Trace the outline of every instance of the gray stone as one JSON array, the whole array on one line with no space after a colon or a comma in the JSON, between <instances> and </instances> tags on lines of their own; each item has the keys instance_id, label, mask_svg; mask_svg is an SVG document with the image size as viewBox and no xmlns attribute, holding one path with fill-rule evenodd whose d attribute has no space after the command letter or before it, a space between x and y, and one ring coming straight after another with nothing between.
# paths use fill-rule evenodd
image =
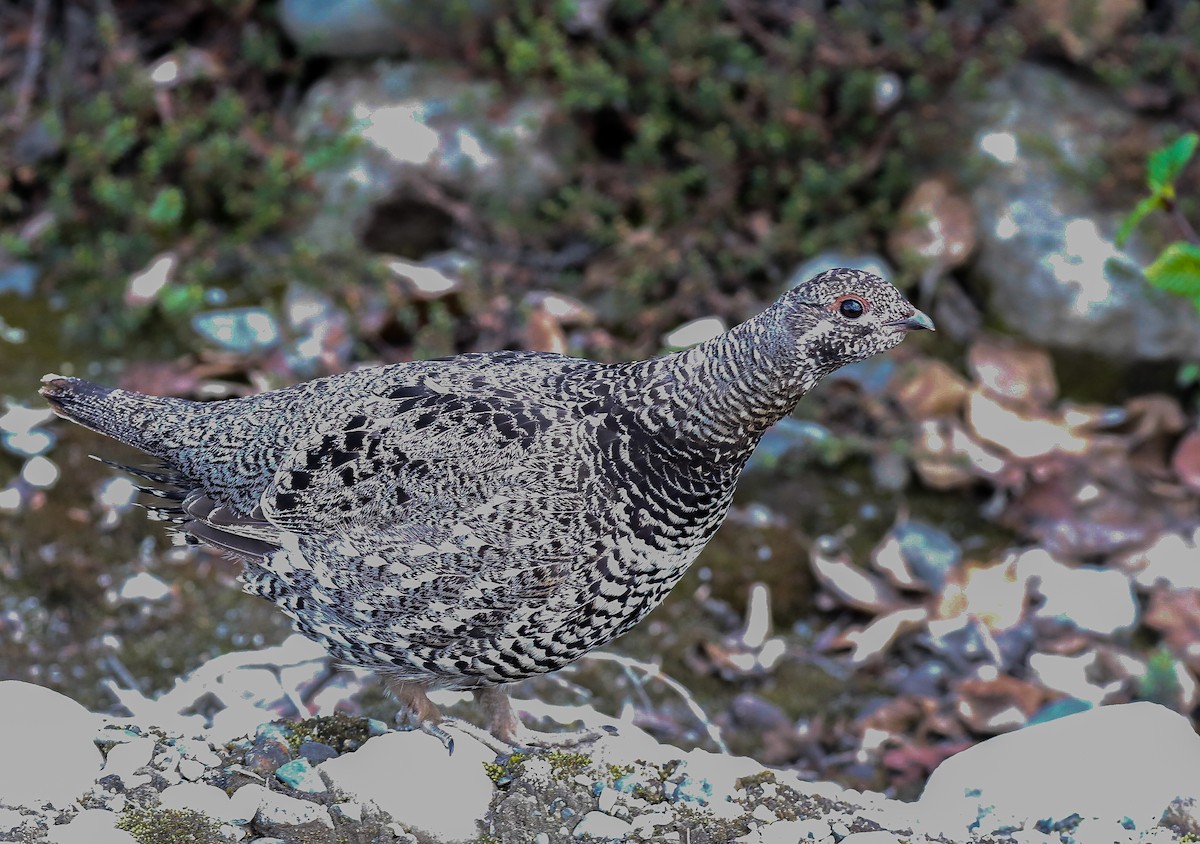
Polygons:
<instances>
[{"instance_id":1,"label":"gray stone","mask_svg":"<svg viewBox=\"0 0 1200 844\"><path fill-rule=\"evenodd\" d=\"M160 793L160 806L164 809L185 809L199 812L221 821L233 821L237 819L230 798L222 789L215 786L198 783L188 782L170 786Z\"/></svg>"},{"instance_id":2,"label":"gray stone","mask_svg":"<svg viewBox=\"0 0 1200 844\"><path fill-rule=\"evenodd\" d=\"M1102 707L997 736L946 760L934 771L915 810L929 833L942 833L953 839L965 838L968 830L983 836L1001 827L1030 828L1041 818L1065 818L1076 813L1082 817L1116 821L1129 817L1139 832L1155 826L1173 799L1200 799L1200 740L1186 718L1159 705L1144 702Z\"/></svg>"},{"instance_id":3,"label":"gray stone","mask_svg":"<svg viewBox=\"0 0 1200 844\"><path fill-rule=\"evenodd\" d=\"M439 841L474 841L479 833L478 821L487 814L494 788L482 765L495 761L494 753L468 737L456 735L454 754L450 756L437 738L418 732L393 732L369 740L359 750L322 763L319 768L328 778L333 787L360 802L370 801L412 830L422 832ZM453 799L454 811L446 811L447 801Z\"/></svg>"},{"instance_id":4,"label":"gray stone","mask_svg":"<svg viewBox=\"0 0 1200 844\"><path fill-rule=\"evenodd\" d=\"M101 809L88 809L79 813L68 825L53 825L48 829L47 840L52 844L137 844L136 839L128 832L115 828L119 817L116 813Z\"/></svg>"},{"instance_id":5,"label":"gray stone","mask_svg":"<svg viewBox=\"0 0 1200 844\"><path fill-rule=\"evenodd\" d=\"M1138 129L1154 133L1155 126L1136 127L1137 117L1097 91L1049 69L1023 63L991 84L981 105L972 108L971 143L983 162L982 177L971 196L979 224L980 246L972 280L984 287L989 309L1009 329L1036 342L1058 348L1099 353L1118 360L1193 359L1200 354L1200 315L1184 300L1149 287L1140 271L1156 252L1135 234L1127 252L1117 249L1112 240L1125 212L1133 207L1139 185L1130 185L1128 209L1109 210L1098 203L1097 174L1105 171L1104 151L1118 138ZM1152 236L1156 220L1149 220L1144 228Z\"/></svg>"},{"instance_id":6,"label":"gray stone","mask_svg":"<svg viewBox=\"0 0 1200 844\"><path fill-rule=\"evenodd\" d=\"M329 145L348 132L362 140L353 153L316 177L324 201L310 228L309 242L320 251L350 247L366 228L375 207L384 201L407 199L420 203L422 194L412 189L413 181L432 180L473 198L502 197L506 203L527 203L539 199L560 174L554 151L560 146L561 128L554 125L552 100L527 98L505 102L496 84L464 78L460 70L452 65L379 62L366 67L348 68L328 76L309 90L297 121L299 135L319 145ZM422 258L421 254L402 254L409 258Z\"/></svg>"},{"instance_id":7,"label":"gray stone","mask_svg":"<svg viewBox=\"0 0 1200 844\"><path fill-rule=\"evenodd\" d=\"M46 688L18 681L0 681L0 785L0 804L16 807L46 803L65 808L90 787L99 773L102 757L93 739L101 725L100 719L72 700Z\"/></svg>"},{"instance_id":8,"label":"gray stone","mask_svg":"<svg viewBox=\"0 0 1200 844\"><path fill-rule=\"evenodd\" d=\"M577 839L582 839L586 836L593 839L612 840L624 840L633 830L632 824L599 811L592 811L583 816L572 831L572 836Z\"/></svg>"}]
</instances>

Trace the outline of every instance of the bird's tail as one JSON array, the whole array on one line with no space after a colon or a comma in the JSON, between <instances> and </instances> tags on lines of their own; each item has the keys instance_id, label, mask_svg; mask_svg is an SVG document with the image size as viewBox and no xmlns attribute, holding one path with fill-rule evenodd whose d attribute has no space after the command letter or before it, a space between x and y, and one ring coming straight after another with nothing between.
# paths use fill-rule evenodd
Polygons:
<instances>
[{"instance_id":1,"label":"bird's tail","mask_svg":"<svg viewBox=\"0 0 1200 844\"><path fill-rule=\"evenodd\" d=\"M173 442L172 431L179 430L179 423L195 413L196 403L176 398L152 396L130 391L105 387L77 378L50 374L43 377L41 392L57 415L140 450L167 459L180 444Z\"/></svg>"}]
</instances>

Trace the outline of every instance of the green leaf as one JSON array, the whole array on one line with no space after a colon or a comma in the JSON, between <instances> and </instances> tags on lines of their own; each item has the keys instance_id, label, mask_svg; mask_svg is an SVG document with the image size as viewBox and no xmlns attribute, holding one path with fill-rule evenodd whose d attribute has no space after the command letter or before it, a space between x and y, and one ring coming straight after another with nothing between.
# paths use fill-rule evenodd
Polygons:
<instances>
[{"instance_id":1,"label":"green leaf","mask_svg":"<svg viewBox=\"0 0 1200 844\"><path fill-rule=\"evenodd\" d=\"M165 187L158 191L147 213L147 218L152 224L162 227L169 227L178 223L182 217L185 203L182 191L175 187Z\"/></svg>"},{"instance_id":2,"label":"green leaf","mask_svg":"<svg viewBox=\"0 0 1200 844\"><path fill-rule=\"evenodd\" d=\"M1200 300L1200 245L1179 241L1169 245L1145 271L1146 277L1154 286L1169 292L1196 300Z\"/></svg>"},{"instance_id":3,"label":"green leaf","mask_svg":"<svg viewBox=\"0 0 1200 844\"><path fill-rule=\"evenodd\" d=\"M1162 197L1156 193L1141 200L1135 208L1123 221L1116 236L1116 243L1117 247L1123 247L1129 236L1145 217L1162 206Z\"/></svg>"},{"instance_id":4,"label":"green leaf","mask_svg":"<svg viewBox=\"0 0 1200 844\"><path fill-rule=\"evenodd\" d=\"M1148 161L1148 186L1156 194L1174 195L1174 183L1195 152L1200 139L1196 132L1188 132L1172 143L1150 154Z\"/></svg>"}]
</instances>

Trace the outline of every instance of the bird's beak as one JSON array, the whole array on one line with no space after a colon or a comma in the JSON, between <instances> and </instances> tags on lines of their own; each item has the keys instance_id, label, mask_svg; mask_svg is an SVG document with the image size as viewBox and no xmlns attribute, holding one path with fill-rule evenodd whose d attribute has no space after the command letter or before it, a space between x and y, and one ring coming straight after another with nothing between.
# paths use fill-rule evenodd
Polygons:
<instances>
[{"instance_id":1,"label":"bird's beak","mask_svg":"<svg viewBox=\"0 0 1200 844\"><path fill-rule=\"evenodd\" d=\"M933 321L926 314L919 310L914 310L913 314L905 318L889 322L887 325L899 327L908 330L925 330L936 331Z\"/></svg>"}]
</instances>

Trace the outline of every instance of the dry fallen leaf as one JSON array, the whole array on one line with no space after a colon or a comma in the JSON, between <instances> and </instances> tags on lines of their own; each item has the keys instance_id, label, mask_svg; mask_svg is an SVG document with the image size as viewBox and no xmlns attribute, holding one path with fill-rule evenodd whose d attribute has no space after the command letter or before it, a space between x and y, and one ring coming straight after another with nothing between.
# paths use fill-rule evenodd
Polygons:
<instances>
[{"instance_id":1,"label":"dry fallen leaf","mask_svg":"<svg viewBox=\"0 0 1200 844\"><path fill-rule=\"evenodd\" d=\"M958 700L958 714L973 732L988 734L995 734L1020 728L1026 724L1030 716L1038 710L1047 698L1046 690L1039 686L1004 674L999 674L992 678L964 678L955 684L954 695Z\"/></svg>"},{"instance_id":2,"label":"dry fallen leaf","mask_svg":"<svg viewBox=\"0 0 1200 844\"><path fill-rule=\"evenodd\" d=\"M972 391L968 399L966 419L969 429L984 443L997 446L1018 459L1031 460L1057 453L1070 454L1083 454L1089 447L1091 440L1071 431L1063 421L1044 414L1020 411L997 400L982 390Z\"/></svg>"},{"instance_id":3,"label":"dry fallen leaf","mask_svg":"<svg viewBox=\"0 0 1200 844\"><path fill-rule=\"evenodd\" d=\"M1175 448L1171 458L1171 467L1181 483L1193 492L1200 492L1200 431L1193 429L1186 434Z\"/></svg>"}]
</instances>

